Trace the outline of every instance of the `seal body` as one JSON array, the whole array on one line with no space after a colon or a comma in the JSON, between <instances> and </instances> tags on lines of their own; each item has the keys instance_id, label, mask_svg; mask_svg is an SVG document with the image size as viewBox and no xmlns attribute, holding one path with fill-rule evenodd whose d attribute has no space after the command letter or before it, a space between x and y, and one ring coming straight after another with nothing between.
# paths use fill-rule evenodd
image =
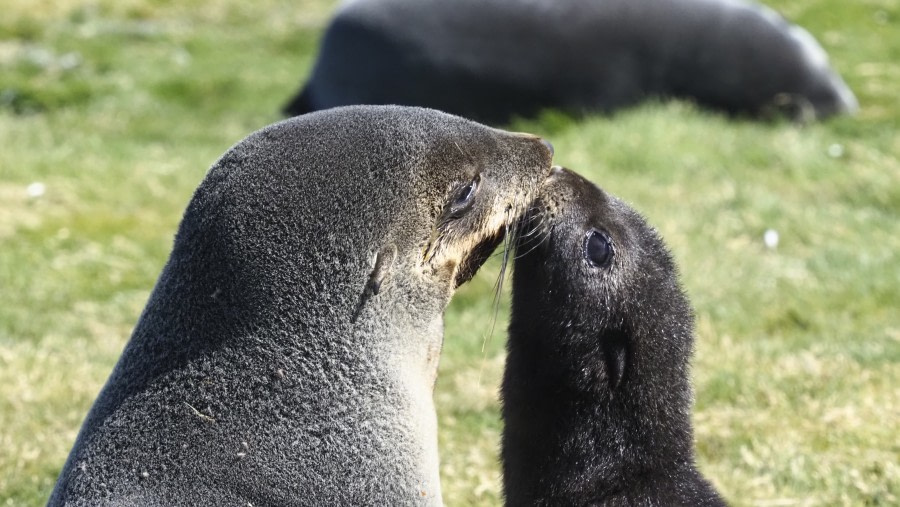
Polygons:
<instances>
[{"instance_id":1,"label":"seal body","mask_svg":"<svg viewBox=\"0 0 900 507\"><path fill-rule=\"evenodd\" d=\"M431 397L442 341L442 313L455 288L470 277L501 239L501 233L549 170L550 150L535 136L506 133L436 111L414 108L369 106L342 108L288 120L254 133L228 151L210 170L186 209L170 257L125 350L86 419L52 495L49 505L400 505L441 503L435 415Z\"/></svg>"},{"instance_id":2,"label":"seal body","mask_svg":"<svg viewBox=\"0 0 900 507\"><path fill-rule=\"evenodd\" d=\"M528 231L520 236L513 277L513 296L506 367L502 387L504 489L507 505L725 505L721 498L695 468L690 417L692 398L688 365L692 350L692 311L678 283L675 266L661 240L635 211L581 177L566 170L556 170L544 186L527 221Z\"/></svg>"},{"instance_id":3,"label":"seal body","mask_svg":"<svg viewBox=\"0 0 900 507\"><path fill-rule=\"evenodd\" d=\"M856 98L840 77L830 68L824 51L807 31L789 23L771 9L750 1L734 0L361 0L344 2L327 29L312 74L302 91L283 108L288 116L348 104L400 104L432 107L481 121L500 123L516 116L529 116L549 107L577 113L595 111L610 112L652 96L682 98L735 114L765 115L777 110L802 120L856 110Z\"/></svg>"}]
</instances>

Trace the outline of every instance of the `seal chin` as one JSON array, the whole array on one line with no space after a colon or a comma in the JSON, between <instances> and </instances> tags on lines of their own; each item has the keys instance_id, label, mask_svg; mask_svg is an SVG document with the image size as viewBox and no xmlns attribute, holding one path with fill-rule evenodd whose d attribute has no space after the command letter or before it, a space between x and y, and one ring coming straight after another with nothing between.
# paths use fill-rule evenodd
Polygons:
<instances>
[{"instance_id":1,"label":"seal chin","mask_svg":"<svg viewBox=\"0 0 900 507\"><path fill-rule=\"evenodd\" d=\"M504 236L504 231L498 231L476 244L474 248L468 253L459 265L456 274L454 282L456 288L471 280L479 269L487 260L495 249L502 243Z\"/></svg>"}]
</instances>

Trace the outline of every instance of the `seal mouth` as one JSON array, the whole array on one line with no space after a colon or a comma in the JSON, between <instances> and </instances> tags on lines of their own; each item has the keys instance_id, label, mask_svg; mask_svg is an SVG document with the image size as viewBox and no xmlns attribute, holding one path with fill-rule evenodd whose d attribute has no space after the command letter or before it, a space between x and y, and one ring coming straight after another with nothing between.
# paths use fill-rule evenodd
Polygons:
<instances>
[{"instance_id":1,"label":"seal mouth","mask_svg":"<svg viewBox=\"0 0 900 507\"><path fill-rule=\"evenodd\" d=\"M476 244L459 265L456 274L454 282L456 288L471 280L484 263L488 260L495 249L502 243L506 233L501 229L486 237Z\"/></svg>"}]
</instances>

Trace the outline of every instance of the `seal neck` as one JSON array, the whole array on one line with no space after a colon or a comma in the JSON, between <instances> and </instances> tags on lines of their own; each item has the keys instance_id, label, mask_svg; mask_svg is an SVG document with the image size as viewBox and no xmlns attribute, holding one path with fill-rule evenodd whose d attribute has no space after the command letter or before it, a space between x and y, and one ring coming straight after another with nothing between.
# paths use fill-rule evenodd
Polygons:
<instances>
[{"instance_id":1,"label":"seal neck","mask_svg":"<svg viewBox=\"0 0 900 507\"><path fill-rule=\"evenodd\" d=\"M542 484L553 489L564 483L604 496L648 477L694 475L693 435L690 417L692 400L686 361L679 362L677 353L665 363L651 351L629 342L626 347L625 371L620 382L614 388L608 378L608 361L600 347L567 355L571 348L558 346L559 336L531 323L528 329L513 321L510 331L519 347L510 344L503 389L503 413L505 424L503 447L506 484L531 485L539 490ZM672 336L643 336L643 341L651 343L680 342L684 338ZM622 339L617 335L592 337L594 343Z\"/></svg>"}]
</instances>

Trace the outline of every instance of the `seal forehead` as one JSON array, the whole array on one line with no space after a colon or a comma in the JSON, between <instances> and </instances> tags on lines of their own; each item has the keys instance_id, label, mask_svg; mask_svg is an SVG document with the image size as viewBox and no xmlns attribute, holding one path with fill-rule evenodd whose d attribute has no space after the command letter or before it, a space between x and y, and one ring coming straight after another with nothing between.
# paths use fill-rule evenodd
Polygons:
<instances>
[{"instance_id":1,"label":"seal forehead","mask_svg":"<svg viewBox=\"0 0 900 507\"><path fill-rule=\"evenodd\" d=\"M565 291L592 295L590 299L605 298L619 287L628 286L621 293L639 289L640 284L633 281L642 277L646 271L669 271L672 267L667 251L654 231L639 214L624 202L574 172L563 170L557 172L546 181L537 199L531 220L536 231L527 231L517 247L526 252L534 250L536 254L523 257L521 264L528 272L541 273L566 287ZM613 254L608 268L598 268L587 261L586 238L596 232L602 234L608 241Z\"/></svg>"},{"instance_id":2,"label":"seal forehead","mask_svg":"<svg viewBox=\"0 0 900 507\"><path fill-rule=\"evenodd\" d=\"M255 133L234 147L214 166L204 187L209 187L224 178L241 180L227 190L233 194L252 193L255 188L269 185L272 193L279 193L278 185L292 191L298 202L318 202L317 207L327 213L344 205L354 196L356 209L378 201L392 200L391 210L416 200L401 198L406 191L440 193L453 179L463 176L470 166L463 157L454 157L456 146L467 146L471 153L487 152L492 133L488 128L463 119L428 109L391 106L354 106L319 112L285 120ZM467 156L468 161L475 163L480 160L475 156ZM323 192L333 186L333 192Z\"/></svg>"},{"instance_id":3,"label":"seal forehead","mask_svg":"<svg viewBox=\"0 0 900 507\"><path fill-rule=\"evenodd\" d=\"M553 172L544 182L536 199L536 206L551 219L556 219L567 228L581 228L594 226L605 223L611 224L615 221L613 215L618 207L619 201L592 182L572 171L562 168L554 168Z\"/></svg>"}]
</instances>

